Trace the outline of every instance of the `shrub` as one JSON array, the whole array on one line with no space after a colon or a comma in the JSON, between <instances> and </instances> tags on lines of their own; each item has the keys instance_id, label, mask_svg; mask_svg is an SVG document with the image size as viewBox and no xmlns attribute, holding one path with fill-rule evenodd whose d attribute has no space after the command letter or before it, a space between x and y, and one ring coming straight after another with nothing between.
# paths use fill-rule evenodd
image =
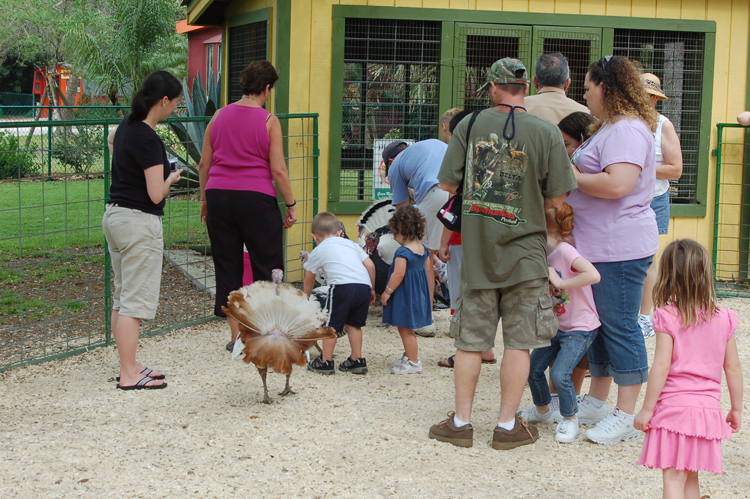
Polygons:
<instances>
[{"instance_id":1,"label":"shrub","mask_svg":"<svg viewBox=\"0 0 750 499\"><path fill-rule=\"evenodd\" d=\"M80 125L74 128L62 129L53 136L51 155L62 163L73 168L75 173L87 173L101 158L102 149L106 143L101 127Z\"/></svg>"},{"instance_id":2,"label":"shrub","mask_svg":"<svg viewBox=\"0 0 750 499\"><path fill-rule=\"evenodd\" d=\"M38 174L39 170L34 164L31 152L20 147L19 140L17 136L11 134L0 132L0 179L17 179Z\"/></svg>"}]
</instances>

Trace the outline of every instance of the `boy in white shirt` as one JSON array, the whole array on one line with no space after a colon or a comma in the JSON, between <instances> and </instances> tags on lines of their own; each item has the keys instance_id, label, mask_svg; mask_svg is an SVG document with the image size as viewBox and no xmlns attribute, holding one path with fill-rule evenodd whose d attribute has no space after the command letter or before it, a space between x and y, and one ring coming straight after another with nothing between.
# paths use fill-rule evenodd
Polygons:
<instances>
[{"instance_id":1,"label":"boy in white shirt","mask_svg":"<svg viewBox=\"0 0 750 499\"><path fill-rule=\"evenodd\" d=\"M366 322L369 306L375 302L374 284L375 280L375 266L366 253L353 241L340 237L341 231L339 221L331 212L320 212L312 220L312 235L317 245L303 266L306 271L304 282L304 293L309 297L313 287L317 272L324 271L330 288L327 300L328 318L326 325L333 328L341 337L345 331L349 338L351 349L351 356L339 365L339 371L357 374L364 374L368 372L366 361L362 356L362 328ZM322 354L308 364L308 370L328 375L334 375L333 354L337 339L322 340Z\"/></svg>"}]
</instances>

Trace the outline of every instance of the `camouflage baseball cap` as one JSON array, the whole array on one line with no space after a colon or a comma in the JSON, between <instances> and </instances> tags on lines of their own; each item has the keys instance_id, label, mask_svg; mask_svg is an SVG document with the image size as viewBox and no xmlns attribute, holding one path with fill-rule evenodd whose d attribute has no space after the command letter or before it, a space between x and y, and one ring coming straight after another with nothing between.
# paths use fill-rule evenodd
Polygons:
<instances>
[{"instance_id":1,"label":"camouflage baseball cap","mask_svg":"<svg viewBox=\"0 0 750 499\"><path fill-rule=\"evenodd\" d=\"M528 84L527 71L525 66L520 60L513 58L504 58L493 63L489 70L487 77L487 82L478 89L478 92L483 91L491 81L497 84ZM517 75L519 71L522 71L519 78Z\"/></svg>"}]
</instances>

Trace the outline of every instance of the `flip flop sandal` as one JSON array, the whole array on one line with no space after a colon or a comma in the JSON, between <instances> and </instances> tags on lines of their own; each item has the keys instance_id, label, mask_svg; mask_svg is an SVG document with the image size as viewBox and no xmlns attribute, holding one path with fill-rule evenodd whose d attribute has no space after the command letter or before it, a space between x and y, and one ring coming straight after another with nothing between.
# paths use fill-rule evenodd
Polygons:
<instances>
[{"instance_id":1,"label":"flip flop sandal","mask_svg":"<svg viewBox=\"0 0 750 499\"><path fill-rule=\"evenodd\" d=\"M454 360L455 354L446 359L439 361L438 364L439 367L452 368L454 367ZM482 364L496 364L498 359L492 359L490 360L482 360Z\"/></svg>"},{"instance_id":2,"label":"flip flop sandal","mask_svg":"<svg viewBox=\"0 0 750 499\"><path fill-rule=\"evenodd\" d=\"M165 379L165 375L164 374L157 376L150 376L150 374L154 372L154 371L146 367L139 373L144 376L149 377L152 379L157 380L161 380ZM118 382L120 381L120 377L119 376L114 379Z\"/></svg>"},{"instance_id":3,"label":"flip flop sandal","mask_svg":"<svg viewBox=\"0 0 750 499\"><path fill-rule=\"evenodd\" d=\"M123 387L118 383L116 388L123 390L130 390L153 389L162 389L167 387L167 383L165 382L159 385L148 385L149 382L154 381L154 379L147 376L139 380L134 386L127 386Z\"/></svg>"}]
</instances>

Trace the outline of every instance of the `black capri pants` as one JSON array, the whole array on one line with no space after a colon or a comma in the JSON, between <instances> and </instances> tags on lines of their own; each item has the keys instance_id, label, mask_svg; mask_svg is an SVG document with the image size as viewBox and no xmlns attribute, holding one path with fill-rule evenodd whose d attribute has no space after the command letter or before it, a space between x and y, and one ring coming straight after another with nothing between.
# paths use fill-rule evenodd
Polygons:
<instances>
[{"instance_id":1,"label":"black capri pants","mask_svg":"<svg viewBox=\"0 0 750 499\"><path fill-rule=\"evenodd\" d=\"M206 193L207 209L207 226L215 269L216 283L215 316L226 317L220 308L227 305L229 293L242 287L244 265L243 244L247 247L252 269L254 281L271 280L272 269L284 269L283 248L283 222L280 209L276 198L259 192L234 190L208 189Z\"/></svg>"}]
</instances>

